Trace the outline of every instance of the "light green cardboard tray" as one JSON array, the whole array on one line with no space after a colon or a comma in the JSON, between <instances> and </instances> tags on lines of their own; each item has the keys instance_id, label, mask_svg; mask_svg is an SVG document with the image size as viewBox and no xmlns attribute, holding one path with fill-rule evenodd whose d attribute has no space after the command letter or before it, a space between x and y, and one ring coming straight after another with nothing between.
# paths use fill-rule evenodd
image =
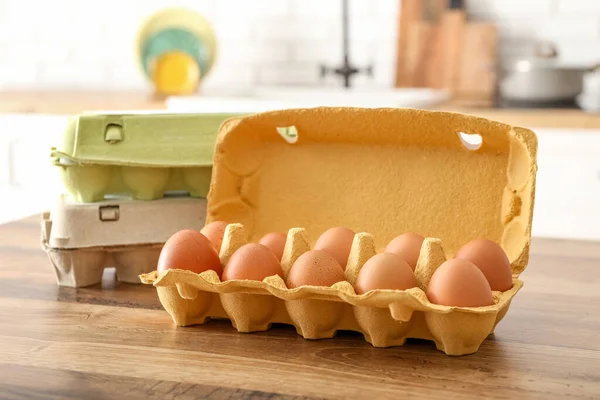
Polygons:
<instances>
[{"instance_id":1,"label":"light green cardboard tray","mask_svg":"<svg viewBox=\"0 0 600 400\"><path fill-rule=\"evenodd\" d=\"M60 146L51 148L51 161L59 169L61 178L66 190L77 202L89 202L100 201L110 194L128 195L137 200L152 200L160 198L168 191L188 191L192 197L206 197L209 189L215 142L220 125L227 119L243 115L238 113L203 114L143 113L125 114L82 114L70 118Z\"/></svg>"}]
</instances>

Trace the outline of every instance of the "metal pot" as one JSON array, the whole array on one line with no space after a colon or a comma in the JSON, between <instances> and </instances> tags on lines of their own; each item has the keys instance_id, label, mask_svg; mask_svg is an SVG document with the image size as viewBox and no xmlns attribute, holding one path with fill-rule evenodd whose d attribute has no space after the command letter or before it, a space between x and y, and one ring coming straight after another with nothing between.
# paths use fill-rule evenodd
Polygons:
<instances>
[{"instance_id":1,"label":"metal pot","mask_svg":"<svg viewBox=\"0 0 600 400\"><path fill-rule=\"evenodd\" d=\"M503 76L499 85L499 93L502 98L510 101L545 103L554 102L573 101L583 88L583 76L590 68L561 65L557 59L558 53L553 43L539 43L535 46L534 57L520 59L508 65L503 72Z\"/></svg>"}]
</instances>

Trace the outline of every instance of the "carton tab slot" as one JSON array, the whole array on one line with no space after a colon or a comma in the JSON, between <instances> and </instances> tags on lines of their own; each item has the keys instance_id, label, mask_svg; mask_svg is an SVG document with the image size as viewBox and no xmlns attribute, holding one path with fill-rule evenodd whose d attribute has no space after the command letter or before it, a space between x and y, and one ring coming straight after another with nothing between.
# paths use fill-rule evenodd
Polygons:
<instances>
[{"instance_id":1,"label":"carton tab slot","mask_svg":"<svg viewBox=\"0 0 600 400\"><path fill-rule=\"evenodd\" d=\"M290 126L286 127L276 127L276 129L280 136L289 143L292 144L296 143L298 139L298 132L295 126Z\"/></svg>"},{"instance_id":2,"label":"carton tab slot","mask_svg":"<svg viewBox=\"0 0 600 400\"><path fill-rule=\"evenodd\" d=\"M103 206L99 208L99 217L101 221L118 221L120 216L119 210L119 206L118 205L116 206Z\"/></svg>"},{"instance_id":3,"label":"carton tab slot","mask_svg":"<svg viewBox=\"0 0 600 400\"><path fill-rule=\"evenodd\" d=\"M474 151L478 150L482 145L482 136L478 134L473 134L461 132L457 132L462 144L467 150Z\"/></svg>"},{"instance_id":4,"label":"carton tab slot","mask_svg":"<svg viewBox=\"0 0 600 400\"><path fill-rule=\"evenodd\" d=\"M120 142L124 140L123 133L123 128L119 125L114 124L110 124L106 126L105 135L105 141L111 144Z\"/></svg>"}]
</instances>

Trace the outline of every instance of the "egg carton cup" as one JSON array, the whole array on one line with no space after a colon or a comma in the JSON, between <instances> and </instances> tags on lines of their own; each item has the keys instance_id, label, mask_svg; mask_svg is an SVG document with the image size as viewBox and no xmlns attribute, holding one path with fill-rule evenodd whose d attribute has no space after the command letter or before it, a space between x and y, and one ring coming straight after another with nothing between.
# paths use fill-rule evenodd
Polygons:
<instances>
[{"instance_id":1,"label":"egg carton cup","mask_svg":"<svg viewBox=\"0 0 600 400\"><path fill-rule=\"evenodd\" d=\"M211 167L189 167L185 168L116 166L87 164L73 164L63 160L54 160L53 165L59 168L59 175L66 190L79 202L94 202L101 201L111 194L129 195L134 200L154 200L162 198L170 192L187 192L191 197L202 198L207 197L211 176Z\"/></svg>"},{"instance_id":2,"label":"egg carton cup","mask_svg":"<svg viewBox=\"0 0 600 400\"><path fill-rule=\"evenodd\" d=\"M514 276L512 288L504 292L493 291L494 305L482 307L452 307L430 303L425 293L432 274L447 258L439 239L429 237L424 240L415 270L418 286L407 290L374 290L361 295L357 295L353 287L360 270L367 260L377 254L374 236L368 233L356 233L345 272L347 281L339 282L330 287L306 286L290 289L284 284L290 269L299 256L312 248L306 230L302 228L293 228L288 231L282 262L284 279L276 275L265 278L262 282L246 280L221 281L212 269L199 274L185 270L168 270L159 275L156 271L139 276L142 282L156 286L160 300L177 325L186 326L205 323L212 319L229 319L239 332L253 332L269 330L273 322L294 325L298 334L307 339L333 338L338 330L349 330L362 333L366 341L377 347L403 346L408 338L433 340L437 348L449 355L463 355L476 352L482 343L505 315L512 299L524 283ZM220 255L223 266L236 250L247 243L244 227L240 224L229 224L226 230Z\"/></svg>"},{"instance_id":3,"label":"egg carton cup","mask_svg":"<svg viewBox=\"0 0 600 400\"><path fill-rule=\"evenodd\" d=\"M226 120L241 114L159 113L140 113L136 114L83 114L70 118L60 145L51 149L51 162L58 170L65 189L79 202L94 202L103 200L106 196L117 193L126 194L137 200L152 200L162 198L167 192L178 191L188 192L192 197L206 197L209 189L212 162L216 137L220 124Z\"/></svg>"},{"instance_id":4,"label":"egg carton cup","mask_svg":"<svg viewBox=\"0 0 600 400\"><path fill-rule=\"evenodd\" d=\"M101 282L105 268L115 267L117 279L122 282L136 284L140 284L139 275L155 269L163 245L172 234L182 229L200 229L204 226L206 213L206 200L190 198L168 198L149 202L118 199L92 203L77 203L67 195L61 195L57 200L52 210L43 213L41 224L41 243L55 272L58 286L71 287L87 287Z\"/></svg>"},{"instance_id":5,"label":"egg carton cup","mask_svg":"<svg viewBox=\"0 0 600 400\"><path fill-rule=\"evenodd\" d=\"M56 276L57 284L60 286L77 288L90 286L101 283L105 268L115 268L117 280L124 283L139 284L139 275L155 268L162 248L162 244L155 245L110 247L96 247L70 250L66 249L54 249L44 246Z\"/></svg>"},{"instance_id":6,"label":"egg carton cup","mask_svg":"<svg viewBox=\"0 0 600 400\"><path fill-rule=\"evenodd\" d=\"M142 282L155 285L163 306L177 325L203 324L208 318L229 318L240 332L266 330L274 322L293 324L300 335L308 339L330 338L339 330L355 330L363 333L367 341L378 347L402 345L408 337L434 340L438 349L450 355L472 354L505 315L513 297L523 284L518 278L528 264L537 170L537 139L533 131L482 118L458 113L396 108L318 107L272 111L228 120L220 128L216 144L210 190L208 195L207 222L224 221L229 223L220 256L224 267L232 252L246 242L258 242L263 235L272 232L289 232L282 262L285 274L300 254L309 250L321 233L334 226L344 226L357 232L346 271L348 282L337 283L330 288L314 287L287 288L279 277L271 277L262 282L238 281L220 282L211 271L199 275L188 271L170 270L160 275L155 272L141 276ZM471 308L450 307L430 304L424 291L434 270L466 243L477 238L487 238L499 244L507 255L513 272L513 288L503 293L494 293L494 306ZM407 231L425 236L416 272L419 288L402 291L376 291L357 296L351 286L364 262L397 236Z\"/></svg>"}]
</instances>

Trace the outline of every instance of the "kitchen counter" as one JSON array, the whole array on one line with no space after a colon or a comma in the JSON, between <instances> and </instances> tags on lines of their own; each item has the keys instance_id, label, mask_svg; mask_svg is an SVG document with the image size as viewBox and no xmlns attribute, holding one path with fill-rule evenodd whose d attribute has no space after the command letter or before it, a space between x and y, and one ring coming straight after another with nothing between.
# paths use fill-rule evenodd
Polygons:
<instances>
[{"instance_id":1,"label":"kitchen counter","mask_svg":"<svg viewBox=\"0 0 600 400\"><path fill-rule=\"evenodd\" d=\"M125 92L116 91L112 92L94 91L0 91L0 113L7 113L67 114L75 114L83 111L98 110L142 110L165 109L164 98L156 97L151 93L125 91Z\"/></svg>"},{"instance_id":2,"label":"kitchen counter","mask_svg":"<svg viewBox=\"0 0 600 400\"><path fill-rule=\"evenodd\" d=\"M519 126L529 128L563 128L586 129L600 129L600 114L592 114L576 109L540 109L476 108L457 107L450 104L437 107L441 110L457 112L474 115L492 120L506 123L515 126Z\"/></svg>"},{"instance_id":3,"label":"kitchen counter","mask_svg":"<svg viewBox=\"0 0 600 400\"><path fill-rule=\"evenodd\" d=\"M112 92L40 91L34 92L10 91L0 92L0 112L11 113L73 114L89 110L161 110L166 108L164 99L156 97L151 92ZM574 128L600 129L600 114L589 114L577 109L523 109L462 107L446 104L436 108L441 110L452 111L476 115L518 126L529 127Z\"/></svg>"},{"instance_id":4,"label":"kitchen counter","mask_svg":"<svg viewBox=\"0 0 600 400\"><path fill-rule=\"evenodd\" d=\"M403 347L377 349L366 343L359 334L341 333L335 339L308 341L298 336L292 327L278 326L265 333L240 334L226 321L214 321L202 326L177 328L162 307L152 286L113 284L113 272L106 270L102 286L79 289L56 287L53 270L39 243L39 220L38 216L0 226L0 398L70 397L77 398L274 398L398 398L405 392L412 398L568 398L600 398L600 317L598 313L600 277L600 244L578 241L534 240L529 267L521 277L525 284L513 301L507 315L475 354L459 357L448 357L427 341L410 341Z\"/></svg>"}]
</instances>

